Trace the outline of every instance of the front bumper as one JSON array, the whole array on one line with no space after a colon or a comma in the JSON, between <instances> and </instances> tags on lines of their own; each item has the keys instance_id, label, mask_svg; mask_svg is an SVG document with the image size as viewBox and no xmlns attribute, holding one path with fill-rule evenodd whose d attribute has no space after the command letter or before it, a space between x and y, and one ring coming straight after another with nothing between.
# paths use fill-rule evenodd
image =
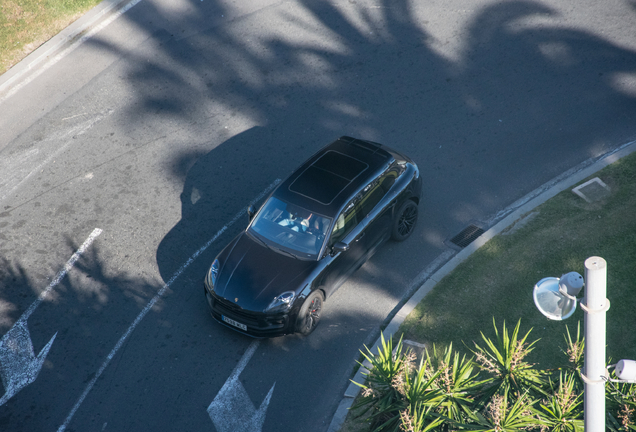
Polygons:
<instances>
[{"instance_id":1,"label":"front bumper","mask_svg":"<svg viewBox=\"0 0 636 432\"><path fill-rule=\"evenodd\" d=\"M261 338L280 336L294 332L294 326L290 319L289 314L267 314L244 310L239 306L227 300L211 294L204 285L205 296L213 317L218 322L234 330L252 337ZM245 325L248 329L244 330L222 320L224 316L232 320Z\"/></svg>"}]
</instances>

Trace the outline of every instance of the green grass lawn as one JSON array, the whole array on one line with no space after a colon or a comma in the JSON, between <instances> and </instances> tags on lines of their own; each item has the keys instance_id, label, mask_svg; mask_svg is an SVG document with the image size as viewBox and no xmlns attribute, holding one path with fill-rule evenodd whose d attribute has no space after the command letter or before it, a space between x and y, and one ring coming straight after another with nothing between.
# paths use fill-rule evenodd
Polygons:
<instances>
[{"instance_id":1,"label":"green grass lawn","mask_svg":"<svg viewBox=\"0 0 636 432\"><path fill-rule=\"evenodd\" d=\"M10 68L96 5L102 0L0 0L0 75Z\"/></svg>"},{"instance_id":2,"label":"green grass lawn","mask_svg":"<svg viewBox=\"0 0 636 432\"><path fill-rule=\"evenodd\" d=\"M532 328L527 343L539 339L527 359L539 369L549 369L565 366L568 360L562 352L566 347L564 336L568 325L572 337L576 336L579 321L583 333L583 311L579 309L566 321L550 321L535 308L532 294L535 283L547 276L559 276L572 270L584 274L584 261L591 256L602 256L608 263L607 295L612 304L607 314L607 357L614 363L622 358L636 359L636 333L632 331L635 322L633 310L636 303L636 152L595 174L611 188L611 194L602 201L589 204L568 189L531 211L526 224L519 223L488 242L437 284L408 317L394 337L399 337L441 347L452 343L455 350L463 351L470 356L475 341L484 346L480 331L493 340L493 316L500 331L504 320L510 332L521 319L520 336ZM360 432L368 430L368 423L349 415L341 432Z\"/></svg>"},{"instance_id":3,"label":"green grass lawn","mask_svg":"<svg viewBox=\"0 0 636 432\"><path fill-rule=\"evenodd\" d=\"M563 364L565 359L558 348L565 346L563 336L566 324L575 334L578 320L583 331L583 311L578 308L574 315L566 321L549 321L535 307L532 296L534 284L544 277L551 276L559 277L566 272L577 271L584 276L584 261L591 256L602 256L607 262L607 296L612 305L607 314L607 355L616 361L622 358L636 359L636 332L631 331L635 324L634 313L636 302L636 154L632 154L592 176L601 178L611 189L611 194L605 200L590 205L567 189L534 210L537 214L524 226L507 235L503 233L487 243L439 283L408 317L401 328L406 339L442 345L452 342L454 347L474 348L473 341L481 342L480 330L488 337L494 336L492 322L493 316L500 327L504 320L510 328L521 318L521 334L532 328L529 340L541 339L528 358L542 368L551 368Z\"/></svg>"}]
</instances>

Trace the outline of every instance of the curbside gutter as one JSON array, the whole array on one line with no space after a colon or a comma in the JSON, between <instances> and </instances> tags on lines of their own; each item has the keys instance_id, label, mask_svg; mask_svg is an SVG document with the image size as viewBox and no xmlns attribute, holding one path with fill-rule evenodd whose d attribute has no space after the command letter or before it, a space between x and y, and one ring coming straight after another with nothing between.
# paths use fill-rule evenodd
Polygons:
<instances>
[{"instance_id":1,"label":"curbside gutter","mask_svg":"<svg viewBox=\"0 0 636 432\"><path fill-rule=\"evenodd\" d=\"M0 76L0 104L47 69L47 63L61 55L65 55L73 50L86 40L136 4L142 0L103 0L103 1L46 42Z\"/></svg>"},{"instance_id":2,"label":"curbside gutter","mask_svg":"<svg viewBox=\"0 0 636 432\"><path fill-rule=\"evenodd\" d=\"M527 195L493 217L489 223L493 226L472 243L453 256L449 251L443 252L429 267L437 268L435 263L441 261L446 263L428 277L416 277L414 282L420 287L390 321L382 333L385 339L392 337L398 330L406 318L426 295L433 289L435 285L451 272L461 263L490 240L509 227L521 220L534 209L556 195L620 159L636 151L636 140L625 144L599 157L587 160L538 188ZM366 359L349 384L328 428L328 432L338 432L343 425L349 409L361 388L352 382L364 383L370 364ZM371 352L376 352L381 345L380 337L371 348ZM420 275L428 273L425 269Z\"/></svg>"}]
</instances>

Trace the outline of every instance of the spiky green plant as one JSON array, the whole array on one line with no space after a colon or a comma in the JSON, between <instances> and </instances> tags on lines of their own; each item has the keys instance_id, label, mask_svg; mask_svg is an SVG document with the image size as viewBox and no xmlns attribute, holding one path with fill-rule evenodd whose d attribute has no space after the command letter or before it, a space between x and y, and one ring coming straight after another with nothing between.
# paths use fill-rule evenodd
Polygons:
<instances>
[{"instance_id":1,"label":"spiky green plant","mask_svg":"<svg viewBox=\"0 0 636 432\"><path fill-rule=\"evenodd\" d=\"M403 350L402 337L395 348L393 348L393 339L385 340L381 333L381 344L378 348L378 353L374 355L365 345L366 353L362 352L363 357L370 363L370 368L366 374L366 383L352 382L362 388L361 395L351 409L358 412L358 417L369 414L368 418L373 429L386 422L384 418L386 412L392 410L403 398L393 384L396 377L409 365L405 364L406 360Z\"/></svg>"},{"instance_id":2,"label":"spiky green plant","mask_svg":"<svg viewBox=\"0 0 636 432\"><path fill-rule=\"evenodd\" d=\"M456 427L477 432L512 432L539 429L543 423L533 415L532 408L536 401L531 398L526 392L511 398L507 387L500 393L494 394L490 401L482 412L475 412L470 415L469 422L464 424L455 424Z\"/></svg>"},{"instance_id":3,"label":"spiky green plant","mask_svg":"<svg viewBox=\"0 0 636 432\"><path fill-rule=\"evenodd\" d=\"M367 349L362 354L371 364L365 385L357 383L363 390L352 410L363 409L359 416L366 415L374 432L388 431L439 432L466 430L481 432L509 432L523 430L547 432L577 432L583 430L583 387L579 376L583 353L584 344L579 325L575 336L567 329L565 353L571 366L551 371L551 380L546 372L535 368L524 359L538 341L527 342L531 329L523 337L519 336L520 320L510 333L504 323L500 332L493 318L495 338L491 340L482 333L483 347L475 343L475 361L453 351L452 344L439 352L434 345L415 369L415 353L403 350L402 337L394 350L392 338L386 341L382 335L377 355ZM607 403L607 429L612 432L636 432L636 388L633 384L608 382L606 391ZM482 373L488 377L481 381Z\"/></svg>"},{"instance_id":4,"label":"spiky green plant","mask_svg":"<svg viewBox=\"0 0 636 432\"><path fill-rule=\"evenodd\" d=\"M566 349L561 351L567 356L570 367L574 370L579 371L582 369L584 361L584 354L585 342L580 330L580 320L577 324L576 338L572 338L568 327L566 324L566 331L567 335L563 335L566 342Z\"/></svg>"},{"instance_id":5,"label":"spiky green plant","mask_svg":"<svg viewBox=\"0 0 636 432\"><path fill-rule=\"evenodd\" d=\"M631 383L617 383L609 382L606 391L608 427L612 432L636 431L636 386Z\"/></svg>"},{"instance_id":6,"label":"spiky green plant","mask_svg":"<svg viewBox=\"0 0 636 432\"><path fill-rule=\"evenodd\" d=\"M577 379L574 373L570 372L560 372L558 384L550 380L551 393L539 405L536 412L543 421L545 426L552 432L576 432L583 431L583 401L582 394L577 387Z\"/></svg>"},{"instance_id":7,"label":"spiky green plant","mask_svg":"<svg viewBox=\"0 0 636 432\"><path fill-rule=\"evenodd\" d=\"M437 373L437 377L432 381L432 388L439 391L441 400L436 412L456 422L464 421L467 417L467 413L472 411L476 396L484 383L478 377L479 372L474 363L472 358L467 359L465 355L461 356L458 352L453 351L452 342L442 351L438 351L434 344L430 353L426 348L427 361L425 365L429 378ZM441 428L446 431L450 424L448 422Z\"/></svg>"},{"instance_id":8,"label":"spiky green plant","mask_svg":"<svg viewBox=\"0 0 636 432\"><path fill-rule=\"evenodd\" d=\"M405 354L404 368L393 378L392 387L401 395L391 406L387 406L377 411L377 418L382 419L383 423L377 425L375 430L396 432L401 429L404 418L411 418L411 413L420 412L417 423L424 427L424 422L428 417L428 413L439 405L441 399L439 390L432 388L432 383L438 376L440 372L434 373L429 379L425 361L420 361L419 369L414 367L415 355L412 351ZM421 417L425 411L427 416Z\"/></svg>"},{"instance_id":9,"label":"spiky green plant","mask_svg":"<svg viewBox=\"0 0 636 432\"><path fill-rule=\"evenodd\" d=\"M525 357L532 351L535 344L538 340L528 343L526 341L531 331L530 329L523 337L519 338L520 319L511 334L509 333L504 320L501 336L493 317L493 324L495 331L495 341L491 340L481 333L482 338L486 344L484 348L476 343L473 352L480 369L490 376L485 382L489 387L485 397L489 398L496 394L508 393L509 390L513 390L515 396L519 396L530 389L543 394L542 388L546 383L545 372L535 369L534 365L525 361Z\"/></svg>"},{"instance_id":10,"label":"spiky green plant","mask_svg":"<svg viewBox=\"0 0 636 432\"><path fill-rule=\"evenodd\" d=\"M401 429L406 432L428 432L442 425L445 419L442 417L433 415L433 407L424 403L418 402L417 403L409 405L409 407L400 413Z\"/></svg>"}]
</instances>

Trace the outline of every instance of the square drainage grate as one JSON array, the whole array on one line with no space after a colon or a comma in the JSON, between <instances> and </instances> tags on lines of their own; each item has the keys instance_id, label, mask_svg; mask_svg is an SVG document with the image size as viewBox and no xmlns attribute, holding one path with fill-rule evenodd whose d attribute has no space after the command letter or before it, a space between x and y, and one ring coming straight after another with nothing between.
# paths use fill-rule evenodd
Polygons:
<instances>
[{"instance_id":1,"label":"square drainage grate","mask_svg":"<svg viewBox=\"0 0 636 432\"><path fill-rule=\"evenodd\" d=\"M472 223L449 241L462 248L467 246L484 233L483 229L473 224Z\"/></svg>"}]
</instances>

